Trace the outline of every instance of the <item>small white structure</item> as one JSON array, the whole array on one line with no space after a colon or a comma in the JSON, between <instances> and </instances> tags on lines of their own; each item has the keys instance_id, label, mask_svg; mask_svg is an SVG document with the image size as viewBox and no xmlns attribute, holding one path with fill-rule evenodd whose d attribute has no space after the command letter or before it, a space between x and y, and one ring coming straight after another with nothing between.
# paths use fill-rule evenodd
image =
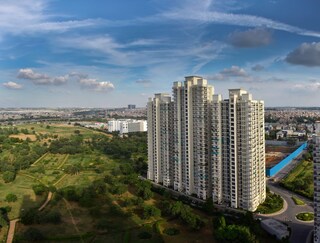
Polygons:
<instances>
[{"instance_id":1,"label":"small white structure","mask_svg":"<svg viewBox=\"0 0 320 243\"><path fill-rule=\"evenodd\" d=\"M121 119L119 120L112 120L108 121L108 131L110 132L119 131L121 135L122 134L133 132L146 132L147 130L147 121L145 120L141 120L125 119Z\"/></svg>"},{"instance_id":2,"label":"small white structure","mask_svg":"<svg viewBox=\"0 0 320 243\"><path fill-rule=\"evenodd\" d=\"M261 220L261 225L263 229L267 231L269 234L274 235L280 240L284 238L289 237L289 232L288 227L284 224L274 219L270 218L262 221Z\"/></svg>"}]
</instances>

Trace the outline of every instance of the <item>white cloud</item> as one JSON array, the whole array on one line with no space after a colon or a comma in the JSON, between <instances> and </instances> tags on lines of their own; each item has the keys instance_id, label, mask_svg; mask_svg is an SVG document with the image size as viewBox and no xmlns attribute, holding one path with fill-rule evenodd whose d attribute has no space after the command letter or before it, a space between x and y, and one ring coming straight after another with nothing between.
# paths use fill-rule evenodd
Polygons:
<instances>
[{"instance_id":1,"label":"white cloud","mask_svg":"<svg viewBox=\"0 0 320 243\"><path fill-rule=\"evenodd\" d=\"M3 86L9 89L13 89L15 90L22 89L23 87L22 85L11 81L5 83L3 83Z\"/></svg>"},{"instance_id":2,"label":"white cloud","mask_svg":"<svg viewBox=\"0 0 320 243\"><path fill-rule=\"evenodd\" d=\"M79 82L82 86L84 88L88 88L88 89L100 92L106 92L111 91L115 88L113 84L110 82L106 81L100 82L96 80L98 79L92 79L86 78L88 79L80 79Z\"/></svg>"},{"instance_id":3,"label":"white cloud","mask_svg":"<svg viewBox=\"0 0 320 243\"><path fill-rule=\"evenodd\" d=\"M50 77L49 75L36 72L29 68L25 68L27 69L20 69L18 72L17 78L22 79L24 79L32 81L34 84L39 85L61 85L67 83L67 82L69 79L69 75L53 77Z\"/></svg>"},{"instance_id":4,"label":"white cloud","mask_svg":"<svg viewBox=\"0 0 320 243\"><path fill-rule=\"evenodd\" d=\"M292 89L295 91L313 92L319 92L320 88L320 82L312 82L310 83L297 83L293 85Z\"/></svg>"}]
</instances>

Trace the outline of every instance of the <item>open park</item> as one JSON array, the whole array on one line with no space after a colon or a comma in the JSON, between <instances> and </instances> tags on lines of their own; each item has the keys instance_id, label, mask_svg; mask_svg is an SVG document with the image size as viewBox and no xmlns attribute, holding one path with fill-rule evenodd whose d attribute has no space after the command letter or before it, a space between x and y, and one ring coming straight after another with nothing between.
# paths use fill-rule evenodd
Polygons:
<instances>
[{"instance_id":1,"label":"open park","mask_svg":"<svg viewBox=\"0 0 320 243\"><path fill-rule=\"evenodd\" d=\"M0 156L0 226L0 242L12 242L27 242L39 240L49 242L61 241L70 242L184 242L218 242L225 237L240 236L248 243L258 239L262 242L273 242L274 238L266 234L250 215L246 216L242 213L232 216L232 212L223 219L210 200L199 207L192 207L175 198L166 191L155 189L150 182L139 179L139 175L145 175L147 169L146 156L147 152L146 133L134 133L122 138L115 134L108 134L69 124L56 124L41 123L16 126L7 126L0 128L1 151ZM9 220L11 224L9 231Z\"/></svg>"}]
</instances>

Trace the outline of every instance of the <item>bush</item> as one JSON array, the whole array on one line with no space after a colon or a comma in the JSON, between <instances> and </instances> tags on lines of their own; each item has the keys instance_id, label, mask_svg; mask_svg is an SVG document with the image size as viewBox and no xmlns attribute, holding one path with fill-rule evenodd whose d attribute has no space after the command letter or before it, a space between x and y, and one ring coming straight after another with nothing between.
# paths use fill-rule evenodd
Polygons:
<instances>
[{"instance_id":1,"label":"bush","mask_svg":"<svg viewBox=\"0 0 320 243\"><path fill-rule=\"evenodd\" d=\"M310 221L314 220L314 213L306 212L301 213L297 214L296 218L303 221Z\"/></svg>"},{"instance_id":2,"label":"bush","mask_svg":"<svg viewBox=\"0 0 320 243\"><path fill-rule=\"evenodd\" d=\"M22 212L20 216L21 218L20 222L26 225L35 224L33 223L38 223L39 221L39 214L38 210L33 208L33 209L26 210Z\"/></svg>"},{"instance_id":3,"label":"bush","mask_svg":"<svg viewBox=\"0 0 320 243\"><path fill-rule=\"evenodd\" d=\"M95 226L96 229L101 230L105 230L111 227L109 226L112 225L112 222L111 222L106 219L102 219L100 220L99 220Z\"/></svg>"},{"instance_id":4,"label":"bush","mask_svg":"<svg viewBox=\"0 0 320 243\"><path fill-rule=\"evenodd\" d=\"M10 193L6 195L5 201L9 202L13 202L17 201L17 196L14 194Z\"/></svg>"},{"instance_id":5,"label":"bush","mask_svg":"<svg viewBox=\"0 0 320 243\"><path fill-rule=\"evenodd\" d=\"M47 191L47 187L42 184L36 184L38 185L33 185L32 188L35 194L39 196L46 192Z\"/></svg>"},{"instance_id":6,"label":"bush","mask_svg":"<svg viewBox=\"0 0 320 243\"><path fill-rule=\"evenodd\" d=\"M149 219L151 217L157 217L161 216L161 211L157 208L151 205L146 205L144 206L143 207L143 218L145 219Z\"/></svg>"},{"instance_id":7,"label":"bush","mask_svg":"<svg viewBox=\"0 0 320 243\"><path fill-rule=\"evenodd\" d=\"M163 232L168 235L171 236L177 235L181 232L177 229L175 228L165 228Z\"/></svg>"},{"instance_id":8,"label":"bush","mask_svg":"<svg viewBox=\"0 0 320 243\"><path fill-rule=\"evenodd\" d=\"M32 228L29 228L25 231L23 235L24 239L31 242L36 241L40 241L45 239L44 235L37 229L35 228L30 227Z\"/></svg>"},{"instance_id":9,"label":"bush","mask_svg":"<svg viewBox=\"0 0 320 243\"><path fill-rule=\"evenodd\" d=\"M51 211L46 214L41 215L40 220L40 222L44 223L48 223L59 224L61 221L61 216L60 212L55 211Z\"/></svg>"},{"instance_id":10,"label":"bush","mask_svg":"<svg viewBox=\"0 0 320 243\"><path fill-rule=\"evenodd\" d=\"M148 232L144 232L146 231L139 233L138 236L140 239L148 239L152 238L152 234L151 234Z\"/></svg>"},{"instance_id":11,"label":"bush","mask_svg":"<svg viewBox=\"0 0 320 243\"><path fill-rule=\"evenodd\" d=\"M5 183L7 183L11 182L15 180L15 176L16 176L15 172L9 171L5 171L7 172L4 172L2 177Z\"/></svg>"}]
</instances>

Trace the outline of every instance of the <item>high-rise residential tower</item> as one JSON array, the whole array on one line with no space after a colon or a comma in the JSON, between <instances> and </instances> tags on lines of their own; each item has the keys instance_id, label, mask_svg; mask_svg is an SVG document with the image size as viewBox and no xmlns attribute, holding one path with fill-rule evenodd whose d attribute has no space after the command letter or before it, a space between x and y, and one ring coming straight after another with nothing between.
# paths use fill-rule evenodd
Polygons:
<instances>
[{"instance_id":1,"label":"high-rise residential tower","mask_svg":"<svg viewBox=\"0 0 320 243\"><path fill-rule=\"evenodd\" d=\"M172 106L171 97L167 94L160 93L162 94L155 94L154 98L149 100L147 107L148 125L148 171L147 178L168 187L173 185L173 166L171 165L172 161L172 130L173 121L172 116Z\"/></svg>"},{"instance_id":2,"label":"high-rise residential tower","mask_svg":"<svg viewBox=\"0 0 320 243\"><path fill-rule=\"evenodd\" d=\"M174 127L173 131L174 149L174 189L184 192L188 195L194 194L198 197L204 199L211 197L210 156L210 147L211 141L210 137L211 117L211 106L213 91L213 87L207 84L207 80L197 76L190 76L185 78L184 83L180 82L175 82L173 86L173 97Z\"/></svg>"},{"instance_id":3,"label":"high-rise residential tower","mask_svg":"<svg viewBox=\"0 0 320 243\"><path fill-rule=\"evenodd\" d=\"M320 122L316 122L315 125L315 129L316 135L313 139L314 147L313 155L314 167L314 211L315 215L314 220L314 243L320 243Z\"/></svg>"},{"instance_id":4,"label":"high-rise residential tower","mask_svg":"<svg viewBox=\"0 0 320 243\"><path fill-rule=\"evenodd\" d=\"M214 91L213 87L207 84L207 80L197 76L185 77L185 82L175 82L173 86L173 100L159 96L148 102L148 131L149 163L148 178L158 183L162 183L188 195L195 195L199 198L204 199L212 197L213 201L220 204L225 204L235 208L242 208L253 212L265 199L266 195L265 172L264 112L264 101L253 100L251 94L241 89L229 89L229 99L223 100L221 95L213 95ZM170 183L164 183L164 168L167 168ZM157 108L162 103L168 104L157 113ZM161 134L157 133L158 129L163 129ZM162 124L158 123L162 119Z\"/></svg>"},{"instance_id":5,"label":"high-rise residential tower","mask_svg":"<svg viewBox=\"0 0 320 243\"><path fill-rule=\"evenodd\" d=\"M211 155L212 161L212 176L213 200L218 203L225 203L235 208L242 208L253 212L265 199L266 195L265 174L265 153L264 130L264 105L263 101L257 101L252 99L252 95L241 89L229 89L229 100L222 100L221 95L214 95L212 107L212 151Z\"/></svg>"}]
</instances>

